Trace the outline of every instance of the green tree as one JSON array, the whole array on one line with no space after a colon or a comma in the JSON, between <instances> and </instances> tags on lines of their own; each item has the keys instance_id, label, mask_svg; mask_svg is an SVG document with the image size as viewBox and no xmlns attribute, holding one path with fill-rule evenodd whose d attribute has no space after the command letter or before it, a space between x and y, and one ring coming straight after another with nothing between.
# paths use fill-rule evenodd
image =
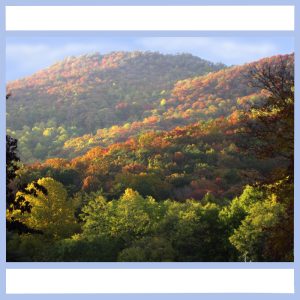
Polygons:
<instances>
[{"instance_id":1,"label":"green tree","mask_svg":"<svg viewBox=\"0 0 300 300\"><path fill-rule=\"evenodd\" d=\"M275 227L279 223L281 218L285 216L286 212L284 205L276 200L276 195L272 194L267 197L267 199L262 202L257 202L250 208L247 216L242 221L240 226L236 229L234 231L233 235L229 238L230 242L234 245L241 255L241 258L254 261L272 261L272 257L269 256L269 249L266 249L266 245L270 245L267 241L271 233L271 229Z\"/></svg>"},{"instance_id":2,"label":"green tree","mask_svg":"<svg viewBox=\"0 0 300 300\"><path fill-rule=\"evenodd\" d=\"M227 261L230 257L228 250L228 242L224 234L225 228L219 217L220 207L213 203L208 203L204 205L194 200L187 200L186 202L180 203L173 201L165 201L164 204L166 211L164 217L161 221L159 231L163 236L171 241L172 246L176 252L175 259L177 261Z\"/></svg>"},{"instance_id":3,"label":"green tree","mask_svg":"<svg viewBox=\"0 0 300 300\"><path fill-rule=\"evenodd\" d=\"M135 239L140 238L154 231L161 214L161 209L159 204L151 197L144 198L137 192L131 189L126 189L123 195L117 200L107 201L102 195L90 201L82 210L83 211L82 218L84 222L83 227L83 236L105 236L119 238L127 243Z\"/></svg>"},{"instance_id":4,"label":"green tree","mask_svg":"<svg viewBox=\"0 0 300 300\"><path fill-rule=\"evenodd\" d=\"M225 223L228 239L238 252L240 260L265 261L289 261L293 260L293 218L291 218L293 205L293 189L292 185L288 183L288 178L269 185L257 187L247 186L240 197L236 197L229 205L221 210L220 215L220 219Z\"/></svg>"},{"instance_id":5,"label":"green tree","mask_svg":"<svg viewBox=\"0 0 300 300\"><path fill-rule=\"evenodd\" d=\"M220 217L225 223L227 228L232 234L233 230L239 227L241 223L249 213L252 206L258 202L261 203L265 198L265 194L262 189L256 188L252 186L246 186L243 191L243 192L239 197L235 197L228 206L224 207L220 212Z\"/></svg>"}]
</instances>

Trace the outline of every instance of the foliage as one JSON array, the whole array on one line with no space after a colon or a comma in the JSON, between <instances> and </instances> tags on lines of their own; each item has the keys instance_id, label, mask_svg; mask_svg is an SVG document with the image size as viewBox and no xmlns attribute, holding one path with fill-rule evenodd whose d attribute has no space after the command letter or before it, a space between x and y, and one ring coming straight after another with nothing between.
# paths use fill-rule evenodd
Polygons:
<instances>
[{"instance_id":1,"label":"foliage","mask_svg":"<svg viewBox=\"0 0 300 300\"><path fill-rule=\"evenodd\" d=\"M241 142L241 147L253 152L258 156L263 158L268 157L282 157L287 163L288 167L281 173L278 172L272 179L282 179L286 176L290 177L291 182L293 181L294 171L294 55L289 56L279 56L276 61L264 60L262 64L257 66L252 66L248 75L250 78L249 85L261 88L265 91L266 95L263 105L252 107L246 118L246 126L241 130L250 142L246 145ZM241 141L245 142L246 138Z\"/></svg>"},{"instance_id":2,"label":"foliage","mask_svg":"<svg viewBox=\"0 0 300 300\"><path fill-rule=\"evenodd\" d=\"M174 261L175 257L175 252L170 242L166 239L162 237L145 237L135 242L128 248L123 249L118 256L118 261L123 262L170 262Z\"/></svg>"},{"instance_id":3,"label":"foliage","mask_svg":"<svg viewBox=\"0 0 300 300\"><path fill-rule=\"evenodd\" d=\"M12 94L11 99L7 106L7 126L10 133L20 139L20 149L22 149L22 159L34 161L56 156L61 149L63 143L76 136L95 132L99 129L141 120L150 116L152 110L159 105L162 90L169 90L176 81L187 77L205 74L217 70L225 66L209 62L188 54L172 55L165 55L149 52L113 52L106 55L94 54L68 58L34 74L27 78L8 83L7 88ZM63 152L66 157L68 152ZM89 106L85 105L88 100Z\"/></svg>"},{"instance_id":4,"label":"foliage","mask_svg":"<svg viewBox=\"0 0 300 300\"><path fill-rule=\"evenodd\" d=\"M292 202L293 197L292 193L288 192L291 188L287 182L276 182L275 184L267 186L263 188L248 188L239 199L240 208L237 208L237 200L231 204L227 218L231 219L235 218L237 223L233 232L229 239L239 252L242 260L261 261L290 261L293 257L293 227L290 223L291 221L288 214L288 208ZM245 215L241 218L241 212Z\"/></svg>"},{"instance_id":5,"label":"foliage","mask_svg":"<svg viewBox=\"0 0 300 300\"><path fill-rule=\"evenodd\" d=\"M14 211L8 213L8 218L11 219L20 221L30 228L34 228L42 232L46 236L53 238L67 237L73 233L76 228L76 223L74 215L74 209L72 201L67 199L67 193L62 184L51 178L42 178L37 181L38 185L43 187L43 190L37 189L34 182L28 185L25 191L18 192L15 199L21 203L21 208L13 210ZM26 207L25 206L30 208L25 212L23 212L22 207ZM18 200L19 197L22 200Z\"/></svg>"},{"instance_id":6,"label":"foliage","mask_svg":"<svg viewBox=\"0 0 300 300\"><path fill-rule=\"evenodd\" d=\"M7 194L6 201L6 206L8 207L12 204L14 200L14 196L15 196L10 186L11 182L16 178L16 173L19 168L18 162L20 160L17 153L17 140L14 138L8 135L6 135L6 196Z\"/></svg>"},{"instance_id":7,"label":"foliage","mask_svg":"<svg viewBox=\"0 0 300 300\"><path fill-rule=\"evenodd\" d=\"M82 218L84 222L82 235L95 236L109 236L124 240L126 243L133 239L144 236L153 231L160 213L160 208L153 198L149 197L145 199L136 192L131 189L127 189L119 200L115 200L108 202L101 196L90 202L82 209L83 213Z\"/></svg>"},{"instance_id":8,"label":"foliage","mask_svg":"<svg viewBox=\"0 0 300 300\"><path fill-rule=\"evenodd\" d=\"M228 67L211 63L189 55L162 55L158 53L116 52L104 56L97 54L69 58L31 76L8 84L8 89L13 91L8 105L7 178L8 199L7 224L16 223L29 229L16 231L7 226L7 260L12 261L280 261L293 261L294 212L293 185L293 127L294 99L293 54L276 56L241 66ZM17 142L18 147L23 164L18 162Z\"/></svg>"}]
</instances>

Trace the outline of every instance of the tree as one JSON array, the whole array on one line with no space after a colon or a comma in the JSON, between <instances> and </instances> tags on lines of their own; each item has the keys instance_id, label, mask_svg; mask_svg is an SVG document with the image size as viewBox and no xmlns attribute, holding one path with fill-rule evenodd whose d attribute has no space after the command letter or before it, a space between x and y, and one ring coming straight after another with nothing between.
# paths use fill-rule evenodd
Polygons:
<instances>
[{"instance_id":1,"label":"tree","mask_svg":"<svg viewBox=\"0 0 300 300\"><path fill-rule=\"evenodd\" d=\"M18 210L22 213L26 212L30 212L30 208L27 203L22 205L20 202L21 198L18 200L15 199L15 193L11 187L11 186L17 175L17 171L21 168L19 164L20 160L18 153L18 140L14 138L9 135L6 135L6 208L10 213L14 210ZM10 220L6 219L6 226L8 230L15 230L19 232L19 233L24 232L37 232L34 230L29 228L24 224L15 218L11 218ZM45 189L36 182L34 184L36 189L46 193ZM11 95L9 92L6 96L7 101ZM32 191L26 191L29 195Z\"/></svg>"},{"instance_id":2,"label":"tree","mask_svg":"<svg viewBox=\"0 0 300 300\"><path fill-rule=\"evenodd\" d=\"M16 178L16 172L19 168L18 162L20 161L19 157L17 153L17 140L14 138L8 135L6 135L6 206L8 207L14 202L15 196L10 186L11 182Z\"/></svg>"},{"instance_id":3,"label":"tree","mask_svg":"<svg viewBox=\"0 0 300 300\"><path fill-rule=\"evenodd\" d=\"M10 211L15 208L21 208L16 201L15 203L15 193L11 187L11 185L16 177L16 173L19 169L19 164L20 158L19 158L17 149L18 145L18 141L14 138L9 135L6 135L6 208L10 210ZM6 224L7 230L16 230L20 232L30 232L30 230L23 224L15 220L7 220ZM7 101L11 95L10 93L5 96Z\"/></svg>"},{"instance_id":4,"label":"tree","mask_svg":"<svg viewBox=\"0 0 300 300\"><path fill-rule=\"evenodd\" d=\"M6 206L8 207L13 203L15 196L12 189L10 187L10 183L14 180L16 176L16 172L19 168L18 161L19 163L20 159L17 152L17 139L14 138L8 135L6 135ZM6 96L6 100L8 100L11 94L7 94Z\"/></svg>"},{"instance_id":5,"label":"tree","mask_svg":"<svg viewBox=\"0 0 300 300\"><path fill-rule=\"evenodd\" d=\"M224 207L220 213L220 217L226 226L230 243L235 247L239 254L240 260L244 261L245 259L255 261L293 261L293 219L289 209L293 201L291 185L287 185L287 181L279 181L270 185L258 186L260 187L246 186L240 197L236 197L227 207Z\"/></svg>"},{"instance_id":6,"label":"tree","mask_svg":"<svg viewBox=\"0 0 300 300\"><path fill-rule=\"evenodd\" d=\"M126 173L120 173L115 177L116 186L119 187L122 193L126 188L130 188L136 191L145 197L150 196L154 197L156 200L160 201L165 199L169 197L171 188L170 184L164 181L157 175L149 173L132 174Z\"/></svg>"},{"instance_id":7,"label":"tree","mask_svg":"<svg viewBox=\"0 0 300 300\"><path fill-rule=\"evenodd\" d=\"M139 193L131 189L126 189L123 195L117 200L107 201L103 196L99 196L88 203L82 210L83 211L82 218L84 222L83 229L83 236L95 237L113 237L128 242L141 237L153 231L156 224L160 217L160 205L151 197L143 198Z\"/></svg>"},{"instance_id":8,"label":"tree","mask_svg":"<svg viewBox=\"0 0 300 300\"><path fill-rule=\"evenodd\" d=\"M44 236L53 239L70 236L77 229L74 213L75 209L72 201L67 199L67 193L62 184L49 177L42 178L37 181L37 186L35 182L30 183L24 191L17 192L16 197L16 201L20 203L20 209L15 209L7 214L9 219L16 220L24 224L28 227L42 232ZM44 187L42 191L38 186Z\"/></svg>"},{"instance_id":9,"label":"tree","mask_svg":"<svg viewBox=\"0 0 300 300\"><path fill-rule=\"evenodd\" d=\"M164 216L160 222L158 232L160 232L163 237L170 241L172 246L175 251L175 261L228 261L230 258L230 246L225 234L226 232L223 221L219 217L220 207L213 203L209 203L202 205L199 201L191 200L187 200L182 203L168 200L163 203L165 210Z\"/></svg>"},{"instance_id":10,"label":"tree","mask_svg":"<svg viewBox=\"0 0 300 300\"><path fill-rule=\"evenodd\" d=\"M290 248L294 243L290 244L288 228L284 229L285 236L281 238L279 234L275 236L278 240L274 239L274 233L282 230L287 223L283 221L288 218L285 204L278 200L278 195L273 193L267 192L263 201L258 201L249 207L246 217L241 221L241 225L237 228L229 238L230 242L234 245L241 255L242 260L246 259L254 261L290 261L292 258L292 248ZM280 247L281 251L283 249L282 245L289 245L280 254L275 248L281 243Z\"/></svg>"},{"instance_id":11,"label":"tree","mask_svg":"<svg viewBox=\"0 0 300 300\"><path fill-rule=\"evenodd\" d=\"M274 61L266 59L262 64L254 65L250 68L247 76L250 86L262 89L266 96L262 103L251 108L247 116L243 134L244 142L238 145L247 152L252 152L260 159L276 158L278 162L277 170L270 175L266 180L259 182L263 188L264 183L271 183L272 190L263 201L258 202L249 212L241 225L230 239L239 251L246 251L254 260L287 261L293 260L294 210L294 97L294 55L280 56Z\"/></svg>"},{"instance_id":12,"label":"tree","mask_svg":"<svg viewBox=\"0 0 300 300\"><path fill-rule=\"evenodd\" d=\"M262 89L266 93L266 97L263 102L252 107L247 115L246 122L243 133L244 139L240 140L239 146L248 151L252 152L260 158L264 158L279 157L287 161L287 166L281 174L277 175L277 179L282 179L288 175L291 183L293 181L294 171L294 56L279 56L278 60L272 61L267 59L261 64L252 65L247 74L250 86Z\"/></svg>"}]
</instances>

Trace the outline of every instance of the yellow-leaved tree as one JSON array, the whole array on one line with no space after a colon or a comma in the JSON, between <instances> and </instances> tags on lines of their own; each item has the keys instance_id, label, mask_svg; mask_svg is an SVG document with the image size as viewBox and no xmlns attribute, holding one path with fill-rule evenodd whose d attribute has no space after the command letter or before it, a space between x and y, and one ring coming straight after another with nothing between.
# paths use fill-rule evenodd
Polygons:
<instances>
[{"instance_id":1,"label":"yellow-leaved tree","mask_svg":"<svg viewBox=\"0 0 300 300\"><path fill-rule=\"evenodd\" d=\"M19 199L21 206L23 205L29 208L27 211L23 212L18 209L11 212L7 211L7 219L13 219L20 221L28 227L42 232L45 237L57 239L67 237L73 234L77 227L75 216L74 217L75 206L72 200L67 198L67 192L61 183L54 180L53 178L47 177L39 179L37 182L32 182L26 187L25 191L19 191L16 195L16 199Z\"/></svg>"}]
</instances>

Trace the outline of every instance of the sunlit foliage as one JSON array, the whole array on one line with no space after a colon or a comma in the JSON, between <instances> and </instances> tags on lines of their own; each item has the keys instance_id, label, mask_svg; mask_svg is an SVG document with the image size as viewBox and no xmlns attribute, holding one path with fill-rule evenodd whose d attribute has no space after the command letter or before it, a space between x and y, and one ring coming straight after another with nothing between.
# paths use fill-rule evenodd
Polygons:
<instances>
[{"instance_id":1,"label":"sunlit foliage","mask_svg":"<svg viewBox=\"0 0 300 300\"><path fill-rule=\"evenodd\" d=\"M18 137L18 145L11 142L13 159L8 161L9 193L7 212L7 224L16 222L27 228L26 232L7 227L7 260L12 261L237 261L293 261L293 220L294 102L293 54L276 56L241 66L226 67L220 64L214 64L189 55L162 55L158 53L116 52L107 55L95 54L69 58L31 76L8 84L8 89L12 94L8 107L8 137ZM18 152L23 163L18 162Z\"/></svg>"}]
</instances>

